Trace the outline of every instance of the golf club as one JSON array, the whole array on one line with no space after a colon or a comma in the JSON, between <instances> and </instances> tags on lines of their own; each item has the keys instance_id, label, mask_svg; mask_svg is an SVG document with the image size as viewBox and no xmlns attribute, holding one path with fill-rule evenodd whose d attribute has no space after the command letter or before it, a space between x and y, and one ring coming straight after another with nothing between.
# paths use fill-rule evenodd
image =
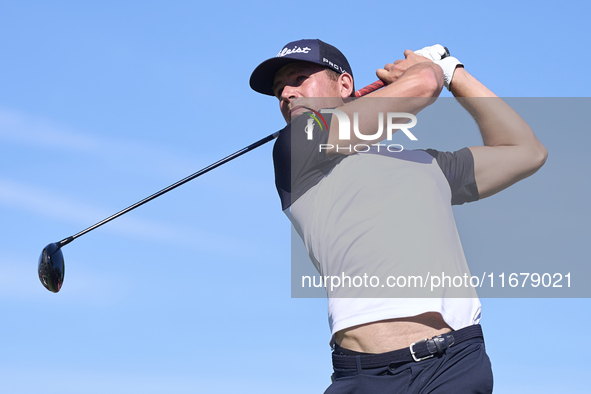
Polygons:
<instances>
[{"instance_id":1,"label":"golf club","mask_svg":"<svg viewBox=\"0 0 591 394\"><path fill-rule=\"evenodd\" d=\"M152 195L132 205L109 217L74 235L66 238L58 242L48 244L43 250L39 258L38 267L38 275L41 282L45 288L52 292L57 293L61 288L64 280L65 270L64 260L61 248L81 236L142 205L196 178L223 164L228 162L274 139L279 135L278 131L224 158L163 189ZM364 88L357 92L355 97L360 97L380 88L375 87L372 89ZM359 94L361 90L364 93Z\"/></svg>"}]
</instances>

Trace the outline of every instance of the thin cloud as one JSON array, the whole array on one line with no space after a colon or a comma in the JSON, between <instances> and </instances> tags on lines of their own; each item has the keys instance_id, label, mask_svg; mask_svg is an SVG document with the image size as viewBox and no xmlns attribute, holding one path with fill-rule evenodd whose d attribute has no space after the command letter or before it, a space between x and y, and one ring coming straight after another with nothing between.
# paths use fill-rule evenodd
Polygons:
<instances>
[{"instance_id":1,"label":"thin cloud","mask_svg":"<svg viewBox=\"0 0 591 394\"><path fill-rule=\"evenodd\" d=\"M11 180L0 178L0 205L33 213L51 220L73 223L83 229L113 214L113 212L43 188L15 182ZM122 218L110 223L105 230L133 238L170 245L182 246L234 256L245 255L254 247L247 242L191 227L175 226L169 224L145 220L138 218ZM229 243L234 247L228 248Z\"/></svg>"},{"instance_id":2,"label":"thin cloud","mask_svg":"<svg viewBox=\"0 0 591 394\"><path fill-rule=\"evenodd\" d=\"M109 168L116 167L118 171L145 176L147 173L160 179L180 179L189 175L212 162L221 159L216 155L212 155L210 149L205 149L199 154L192 153L190 158L172 148L147 143L142 140L111 138L79 130L47 118L39 117L17 111L4 108L0 108L0 140L21 146L72 154L78 156L93 157L102 161ZM232 150L224 153L231 154ZM254 177L253 182L258 178Z\"/></svg>"},{"instance_id":3,"label":"thin cloud","mask_svg":"<svg viewBox=\"0 0 591 394\"><path fill-rule=\"evenodd\" d=\"M121 171L126 171L156 174L167 176L176 177L190 174L188 168L195 168L195 159L185 157L160 146L153 146L140 140L118 139L95 135L85 131L78 130L50 119L34 116L17 111L0 108L0 140L13 144L28 147L78 155L91 156L98 158L109 165L119 166Z\"/></svg>"},{"instance_id":4,"label":"thin cloud","mask_svg":"<svg viewBox=\"0 0 591 394\"><path fill-rule=\"evenodd\" d=\"M43 147L62 150L74 150L78 152L89 152L98 149L102 145L100 141L87 135L75 132L67 127L48 119L32 117L16 111L4 109L0 109L0 138L15 143L31 146Z\"/></svg>"}]
</instances>

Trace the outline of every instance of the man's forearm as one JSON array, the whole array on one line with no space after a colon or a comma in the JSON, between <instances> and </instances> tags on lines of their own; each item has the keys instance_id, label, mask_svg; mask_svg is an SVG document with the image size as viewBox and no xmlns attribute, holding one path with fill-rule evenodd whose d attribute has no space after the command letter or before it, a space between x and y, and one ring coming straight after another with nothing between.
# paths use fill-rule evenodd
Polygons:
<instances>
[{"instance_id":1,"label":"man's forearm","mask_svg":"<svg viewBox=\"0 0 591 394\"><path fill-rule=\"evenodd\" d=\"M418 63L407 69L398 77L392 80L388 80L386 75L382 75L386 80L387 85L382 89L368 95L367 97L430 97L437 98L442 90L443 84L443 74L441 68L432 62L428 61Z\"/></svg>"},{"instance_id":2,"label":"man's forearm","mask_svg":"<svg viewBox=\"0 0 591 394\"><path fill-rule=\"evenodd\" d=\"M402 72L397 77L393 77L384 88L338 108L346 114L353 121L355 113L359 114L358 121L359 130L366 135L372 135L380 128L378 113L399 112L416 114L435 101L441 91L443 84L443 77L440 67L429 61L415 64ZM333 145L347 146L361 143L368 144L379 142L386 137L383 133L374 139L358 139L353 135L351 140L340 141L338 133L338 120L333 116L328 144ZM394 120L394 123L407 123L408 118ZM386 131L386 125L382 124L381 128ZM386 122L385 115L382 122ZM337 152L328 152L332 154Z\"/></svg>"}]
</instances>

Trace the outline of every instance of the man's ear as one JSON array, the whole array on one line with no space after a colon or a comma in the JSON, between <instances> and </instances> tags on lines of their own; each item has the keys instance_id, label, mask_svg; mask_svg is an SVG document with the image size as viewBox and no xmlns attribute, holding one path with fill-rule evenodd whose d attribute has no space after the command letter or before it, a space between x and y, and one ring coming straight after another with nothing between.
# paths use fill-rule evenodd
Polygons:
<instances>
[{"instance_id":1,"label":"man's ear","mask_svg":"<svg viewBox=\"0 0 591 394\"><path fill-rule=\"evenodd\" d=\"M350 97L352 95L354 87L353 79L351 75L347 73L342 73L339 77L338 81L340 90L341 97L344 98Z\"/></svg>"}]
</instances>

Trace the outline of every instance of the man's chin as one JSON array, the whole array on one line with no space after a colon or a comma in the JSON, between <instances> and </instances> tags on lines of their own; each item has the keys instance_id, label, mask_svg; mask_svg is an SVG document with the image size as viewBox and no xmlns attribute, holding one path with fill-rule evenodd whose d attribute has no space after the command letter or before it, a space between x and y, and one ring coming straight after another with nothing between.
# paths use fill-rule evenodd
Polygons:
<instances>
[{"instance_id":1,"label":"man's chin","mask_svg":"<svg viewBox=\"0 0 591 394\"><path fill-rule=\"evenodd\" d=\"M307 112L311 112L309 108L302 106L297 106L291 109L289 114L292 121L295 117L296 117L303 114Z\"/></svg>"}]
</instances>

